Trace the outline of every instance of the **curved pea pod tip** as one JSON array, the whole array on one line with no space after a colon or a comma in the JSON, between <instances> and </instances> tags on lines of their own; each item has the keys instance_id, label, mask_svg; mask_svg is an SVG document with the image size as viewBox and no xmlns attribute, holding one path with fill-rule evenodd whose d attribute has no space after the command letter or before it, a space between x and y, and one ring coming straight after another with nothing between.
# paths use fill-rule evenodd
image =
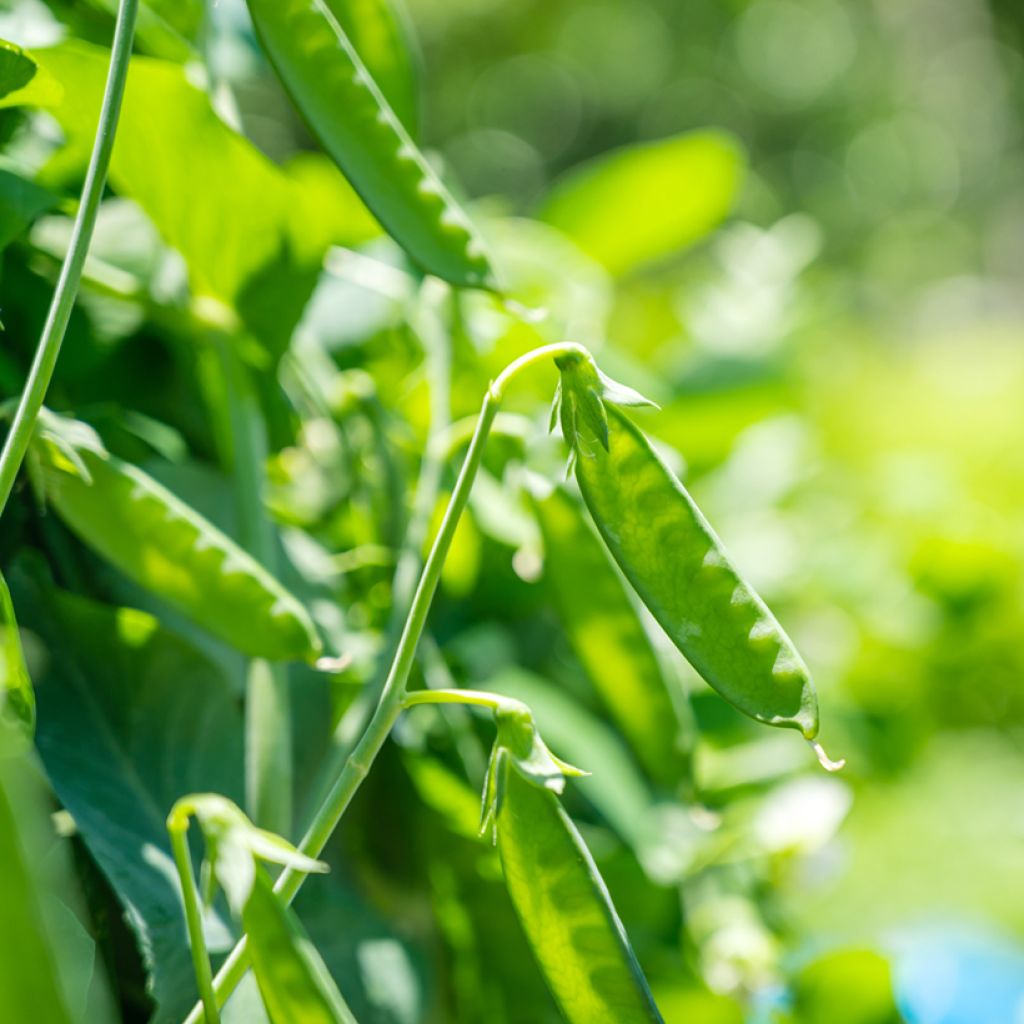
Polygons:
<instances>
[{"instance_id":1,"label":"curved pea pod tip","mask_svg":"<svg viewBox=\"0 0 1024 1024\"><path fill-rule=\"evenodd\" d=\"M494 711L497 733L488 764L483 793L480 831L483 835L499 814L503 797L507 767L513 768L527 781L533 785L559 795L563 792L566 777L584 777L591 774L560 759L551 752L541 737L529 707L520 701L510 698L500 698Z\"/></svg>"},{"instance_id":2,"label":"curved pea pod tip","mask_svg":"<svg viewBox=\"0 0 1024 1024\"><path fill-rule=\"evenodd\" d=\"M635 390L610 378L599 369L592 356L584 352L572 352L554 359L561 374L552 413L551 430L557 420L561 424L563 435L574 451L578 450L588 433L596 438L605 451L609 451L609 430L606 403L616 406L638 407L645 406L657 408L656 404Z\"/></svg>"}]
</instances>

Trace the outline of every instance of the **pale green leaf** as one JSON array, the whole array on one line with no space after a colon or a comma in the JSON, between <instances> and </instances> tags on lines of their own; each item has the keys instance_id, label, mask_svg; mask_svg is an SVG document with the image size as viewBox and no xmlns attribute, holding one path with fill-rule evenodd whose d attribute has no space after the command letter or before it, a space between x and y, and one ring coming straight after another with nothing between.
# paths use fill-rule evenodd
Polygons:
<instances>
[{"instance_id":1,"label":"pale green leaf","mask_svg":"<svg viewBox=\"0 0 1024 1024\"><path fill-rule=\"evenodd\" d=\"M703 238L723 220L734 203L742 176L743 154L734 138L719 131L701 130L651 142L637 144L607 153L569 174L556 185L540 211L541 218L567 234L585 252L615 274L625 274L650 263L671 257Z\"/></svg>"}]
</instances>

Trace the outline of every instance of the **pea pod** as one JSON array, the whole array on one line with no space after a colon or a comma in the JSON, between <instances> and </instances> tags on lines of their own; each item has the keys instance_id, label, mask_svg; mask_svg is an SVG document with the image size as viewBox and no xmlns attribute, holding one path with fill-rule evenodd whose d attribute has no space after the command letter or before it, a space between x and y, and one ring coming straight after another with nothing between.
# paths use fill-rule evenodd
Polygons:
<instances>
[{"instance_id":1,"label":"pea pod","mask_svg":"<svg viewBox=\"0 0 1024 1024\"><path fill-rule=\"evenodd\" d=\"M545 578L573 651L609 711L653 779L669 786L677 784L687 769L680 716L667 688L665 675L642 622L620 576L611 565L602 544L585 521L580 504L559 487L547 497L534 499L545 548Z\"/></svg>"},{"instance_id":2,"label":"pea pod","mask_svg":"<svg viewBox=\"0 0 1024 1024\"><path fill-rule=\"evenodd\" d=\"M14 721L29 735L35 730L35 700L33 688L25 664L12 602L6 582L0 573L0 719L8 718Z\"/></svg>"},{"instance_id":3,"label":"pea pod","mask_svg":"<svg viewBox=\"0 0 1024 1024\"><path fill-rule=\"evenodd\" d=\"M507 757L499 768L505 774L496 821L497 843L508 891L531 946L561 1011L571 1024L658 1022L662 1019L593 859L553 791L530 782Z\"/></svg>"},{"instance_id":4,"label":"pea pod","mask_svg":"<svg viewBox=\"0 0 1024 1024\"><path fill-rule=\"evenodd\" d=\"M406 26L390 0L325 0L326 4L402 124L412 137L416 137L418 120L417 67Z\"/></svg>"},{"instance_id":5,"label":"pea pod","mask_svg":"<svg viewBox=\"0 0 1024 1024\"><path fill-rule=\"evenodd\" d=\"M394 113L325 0L248 0L249 9L260 40L288 93L324 147L383 226L423 269L459 286L495 288L493 272L482 243L470 221L445 188Z\"/></svg>"},{"instance_id":6,"label":"pea pod","mask_svg":"<svg viewBox=\"0 0 1024 1024\"><path fill-rule=\"evenodd\" d=\"M255 881L242 916L243 923L248 939L248 950L252 965L270 1020L276 1024L356 1024L356 1020L337 988L318 952L301 926L294 912L286 906L273 891L268 877L262 869L257 869Z\"/></svg>"},{"instance_id":7,"label":"pea pod","mask_svg":"<svg viewBox=\"0 0 1024 1024\"><path fill-rule=\"evenodd\" d=\"M603 881L584 842L558 801L567 777L585 774L552 754L538 734L530 708L514 698L477 695L493 705L498 731L485 780L483 829L492 821L508 892L533 952L559 1007L570 1024L661 1022L661 1017Z\"/></svg>"},{"instance_id":8,"label":"pea pod","mask_svg":"<svg viewBox=\"0 0 1024 1024\"><path fill-rule=\"evenodd\" d=\"M83 424L68 428L65 423L60 435L49 428L37 434L32 451L47 500L74 533L132 580L162 598L243 654L275 660L315 660L322 647L306 610L274 577L222 532L137 467L115 458L89 439ZM58 420L49 413L44 421L52 426Z\"/></svg>"},{"instance_id":9,"label":"pea pod","mask_svg":"<svg viewBox=\"0 0 1024 1024\"><path fill-rule=\"evenodd\" d=\"M592 516L612 555L633 587L679 649L711 686L741 711L766 724L799 729L810 741L818 732L817 697L806 665L770 610L739 573L699 508L638 427L610 400L593 364L577 360L562 365L562 423L575 452L575 474Z\"/></svg>"}]
</instances>

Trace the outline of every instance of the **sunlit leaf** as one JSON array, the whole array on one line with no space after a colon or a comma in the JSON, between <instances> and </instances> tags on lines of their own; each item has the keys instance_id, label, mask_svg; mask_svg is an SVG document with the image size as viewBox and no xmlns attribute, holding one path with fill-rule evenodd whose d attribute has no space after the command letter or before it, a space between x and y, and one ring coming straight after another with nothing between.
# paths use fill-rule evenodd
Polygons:
<instances>
[{"instance_id":1,"label":"sunlit leaf","mask_svg":"<svg viewBox=\"0 0 1024 1024\"><path fill-rule=\"evenodd\" d=\"M672 256L703 238L725 217L734 202L742 175L743 155L735 139L719 131L703 130L615 150L572 172L556 185L541 210L541 218L566 233L582 250L616 274L624 274L648 264Z\"/></svg>"}]
</instances>

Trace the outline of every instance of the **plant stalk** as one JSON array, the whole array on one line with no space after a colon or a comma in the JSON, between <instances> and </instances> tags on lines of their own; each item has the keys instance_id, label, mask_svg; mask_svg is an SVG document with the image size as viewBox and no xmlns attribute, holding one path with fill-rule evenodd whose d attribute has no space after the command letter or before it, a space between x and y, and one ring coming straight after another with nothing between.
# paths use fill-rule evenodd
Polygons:
<instances>
[{"instance_id":1,"label":"plant stalk","mask_svg":"<svg viewBox=\"0 0 1024 1024\"><path fill-rule=\"evenodd\" d=\"M536 349L511 363L490 386L484 399L475 430L439 530L427 558L377 707L366 729L324 801L320 806L299 846L300 851L314 858L319 856L377 756L403 709L408 679L446 557L480 465L488 436L508 384L519 372L540 361L574 353L585 354L587 350L573 343L561 343ZM214 991L222 1003L244 977L249 965L244 936L225 961L214 980ZM287 866L274 884L274 889L287 904L292 901L304 882L306 875ZM197 1024L205 1019L201 1003L192 1009L184 1024Z\"/></svg>"},{"instance_id":2,"label":"plant stalk","mask_svg":"<svg viewBox=\"0 0 1024 1024\"><path fill-rule=\"evenodd\" d=\"M0 457L0 516L4 510L31 439L35 424L51 380L74 304L106 181L127 79L139 0L121 0L116 21L109 68L92 151L70 242L31 368Z\"/></svg>"},{"instance_id":3,"label":"plant stalk","mask_svg":"<svg viewBox=\"0 0 1024 1024\"><path fill-rule=\"evenodd\" d=\"M220 1018L213 983L211 967L202 926L202 917L195 877L187 839L189 819L187 810L176 805L169 816L167 825L174 857L180 879L191 953L201 1002L208 1024L219 1024Z\"/></svg>"}]
</instances>

